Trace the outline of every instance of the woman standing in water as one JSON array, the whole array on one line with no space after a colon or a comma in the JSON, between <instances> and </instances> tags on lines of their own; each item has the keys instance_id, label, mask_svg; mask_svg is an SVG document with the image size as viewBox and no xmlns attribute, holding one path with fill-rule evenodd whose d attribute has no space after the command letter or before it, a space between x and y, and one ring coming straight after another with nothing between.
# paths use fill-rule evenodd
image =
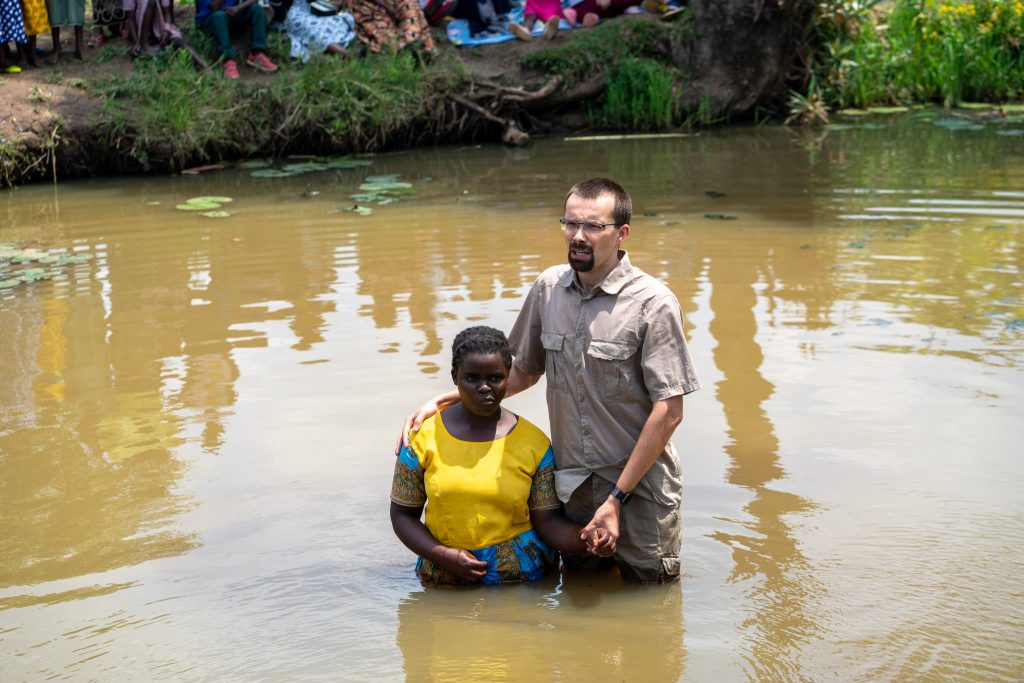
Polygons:
<instances>
[{"instance_id":1,"label":"woman standing in water","mask_svg":"<svg viewBox=\"0 0 1024 683\"><path fill-rule=\"evenodd\" d=\"M549 440L537 426L499 406L507 391L512 358L506 335L492 327L472 327L458 334L453 344L452 376L462 401L428 418L396 460L391 497L391 520L396 534L419 558L416 571L421 580L440 584L501 583L538 580L557 561L553 549L575 553L589 552L604 556L614 553L614 543L603 528L585 541L581 539L582 527L562 517L554 486L554 459ZM425 522L419 519L426 504Z\"/></svg>"}]
</instances>

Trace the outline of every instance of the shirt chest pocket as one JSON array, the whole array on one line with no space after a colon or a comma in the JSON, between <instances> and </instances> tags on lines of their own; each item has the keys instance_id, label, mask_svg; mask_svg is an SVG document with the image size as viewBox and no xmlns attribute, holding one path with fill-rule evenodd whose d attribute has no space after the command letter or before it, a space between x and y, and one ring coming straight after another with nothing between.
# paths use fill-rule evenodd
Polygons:
<instances>
[{"instance_id":1,"label":"shirt chest pocket","mask_svg":"<svg viewBox=\"0 0 1024 683\"><path fill-rule=\"evenodd\" d=\"M565 353L563 353L564 335L559 333L541 332L541 342L546 354L546 365L545 370L547 378L547 385L550 390L561 392L567 391L567 371Z\"/></svg>"},{"instance_id":2,"label":"shirt chest pocket","mask_svg":"<svg viewBox=\"0 0 1024 683\"><path fill-rule=\"evenodd\" d=\"M609 401L619 401L629 399L642 393L644 389L639 370L638 342L633 340L599 340L595 339L590 342L587 352L599 390L604 398Z\"/></svg>"}]
</instances>

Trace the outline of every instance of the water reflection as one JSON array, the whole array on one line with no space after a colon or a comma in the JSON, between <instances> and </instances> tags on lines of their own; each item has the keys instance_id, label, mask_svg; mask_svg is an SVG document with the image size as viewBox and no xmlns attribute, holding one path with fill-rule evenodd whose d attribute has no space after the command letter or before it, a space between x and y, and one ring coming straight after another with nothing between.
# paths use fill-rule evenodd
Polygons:
<instances>
[{"instance_id":1,"label":"water reflection","mask_svg":"<svg viewBox=\"0 0 1024 683\"><path fill-rule=\"evenodd\" d=\"M674 681L682 678L686 657L683 645L682 594L680 584L640 588L623 586L618 577L569 575L555 587L553 576L534 586L508 586L478 589L451 589L428 587L410 594L399 603L397 640L403 656L406 680L631 680Z\"/></svg>"},{"instance_id":2,"label":"water reflection","mask_svg":"<svg viewBox=\"0 0 1024 683\"><path fill-rule=\"evenodd\" d=\"M743 531L717 531L712 536L732 549L733 568L728 580L746 584L752 612L741 622L747 633L743 649L751 679L792 680L800 678L799 647L817 637L819 628L807 614L805 599L810 596L821 599L820 589L802 552L787 517L812 510L814 505L800 496L768 485L786 476L779 459L779 442L765 407L775 388L760 372L764 354L756 339L757 330L755 285L765 276L785 277L786 272L771 272L756 252L744 255L714 254L708 269L712 290L710 304L714 314L709 330L717 343L712 356L723 377L716 385L716 396L725 414L729 441L724 445L731 462L728 472L728 483L747 489L752 496L743 509L745 516L731 521L730 527L741 527Z\"/></svg>"},{"instance_id":3,"label":"water reflection","mask_svg":"<svg viewBox=\"0 0 1024 683\"><path fill-rule=\"evenodd\" d=\"M146 648L172 670L218 679L257 669L264 677L401 674L411 679L472 671L544 678L815 678L816 672L849 672L853 659L869 679L909 673L903 652L950 654L948 671L964 671L982 661L1002 676L1020 660L1020 628L1009 616L1021 540L1013 431L1019 422L1023 252L1020 217L962 211L1021 201L1022 158L979 137L977 145L953 143L945 133L905 139L903 130L827 132L809 152L779 130L735 130L676 140L611 143L542 142L527 150L445 149L376 158L374 171L414 179L421 193L362 219L340 210L358 177L342 174L263 182L233 171L196 179L102 182L68 190L23 187L0 204L0 241L33 241L91 251L95 258L52 281L0 293L0 582L0 644L14 678L66 675L104 679ZM555 225L564 187L598 171L620 179L634 194L638 212L630 247L635 262L677 292L700 369L718 384L687 403L684 522L700 539L688 548L688 650L682 649L684 607L677 587L630 593L618 583L575 581L489 592L410 589L408 553L391 536L383 509L396 421L415 399L445 389L446 345L457 330L478 319L507 329L536 273L565 257ZM238 216L216 223L174 212L173 203L197 194L235 195ZM899 580L876 569L895 556L925 580ZM526 395L520 412L543 423L543 394ZM979 627L968 603L985 605L999 627ZM875 400L878 374L887 380L885 400ZM705 219L708 212L735 214L734 222ZM111 639L111 624L132 636Z\"/></svg>"}]
</instances>

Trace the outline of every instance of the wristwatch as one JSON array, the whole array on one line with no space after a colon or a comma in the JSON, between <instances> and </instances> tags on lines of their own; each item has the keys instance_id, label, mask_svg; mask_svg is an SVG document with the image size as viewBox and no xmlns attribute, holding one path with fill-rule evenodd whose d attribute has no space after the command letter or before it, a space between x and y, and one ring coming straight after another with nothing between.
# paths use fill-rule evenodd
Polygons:
<instances>
[{"instance_id":1,"label":"wristwatch","mask_svg":"<svg viewBox=\"0 0 1024 683\"><path fill-rule=\"evenodd\" d=\"M631 498L633 494L630 492L626 492L622 490L616 486L612 490L610 495L615 498L619 501L621 505L627 504Z\"/></svg>"}]
</instances>

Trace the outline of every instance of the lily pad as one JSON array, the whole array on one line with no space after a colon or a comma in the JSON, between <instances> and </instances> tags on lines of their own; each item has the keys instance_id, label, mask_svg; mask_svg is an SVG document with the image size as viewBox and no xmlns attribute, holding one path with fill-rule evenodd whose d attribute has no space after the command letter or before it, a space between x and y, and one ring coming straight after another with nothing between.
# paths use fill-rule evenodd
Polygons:
<instances>
[{"instance_id":1,"label":"lily pad","mask_svg":"<svg viewBox=\"0 0 1024 683\"><path fill-rule=\"evenodd\" d=\"M704 214L704 218L719 220L733 220L737 219L737 216L723 214L713 213Z\"/></svg>"},{"instance_id":2,"label":"lily pad","mask_svg":"<svg viewBox=\"0 0 1024 683\"><path fill-rule=\"evenodd\" d=\"M375 175L366 177L364 182L371 183L389 183L396 182L400 175L401 174L385 174L383 175Z\"/></svg>"},{"instance_id":3,"label":"lily pad","mask_svg":"<svg viewBox=\"0 0 1024 683\"><path fill-rule=\"evenodd\" d=\"M195 197L187 200L187 203L211 203L209 202L220 204L233 202L233 198L220 196L203 196L199 197Z\"/></svg>"},{"instance_id":4,"label":"lily pad","mask_svg":"<svg viewBox=\"0 0 1024 683\"><path fill-rule=\"evenodd\" d=\"M996 135L1008 137L1015 137L1024 135L1024 130L1020 129L1004 129L996 131Z\"/></svg>"},{"instance_id":5,"label":"lily pad","mask_svg":"<svg viewBox=\"0 0 1024 683\"><path fill-rule=\"evenodd\" d=\"M89 260L92 258L92 254L84 253L78 254L61 254L57 261L57 265L71 265L81 263Z\"/></svg>"},{"instance_id":6,"label":"lily pad","mask_svg":"<svg viewBox=\"0 0 1024 683\"><path fill-rule=\"evenodd\" d=\"M369 192L390 192L399 193L403 190L411 190L413 187L411 183L400 182L396 181L379 181L377 182L367 182L360 185L358 189Z\"/></svg>"},{"instance_id":7,"label":"lily pad","mask_svg":"<svg viewBox=\"0 0 1024 683\"><path fill-rule=\"evenodd\" d=\"M255 170L250 173L250 177L263 178L282 178L297 175L296 173L270 168L266 168L264 169Z\"/></svg>"},{"instance_id":8,"label":"lily pad","mask_svg":"<svg viewBox=\"0 0 1024 683\"><path fill-rule=\"evenodd\" d=\"M200 215L210 218L225 218L234 215L233 212L231 212L220 210L215 210L202 213Z\"/></svg>"},{"instance_id":9,"label":"lily pad","mask_svg":"<svg viewBox=\"0 0 1024 683\"><path fill-rule=\"evenodd\" d=\"M345 210L358 214L356 215L364 216L372 214L375 211L369 207L361 206L357 204L350 207Z\"/></svg>"},{"instance_id":10,"label":"lily pad","mask_svg":"<svg viewBox=\"0 0 1024 683\"><path fill-rule=\"evenodd\" d=\"M1005 326L1008 329L1024 329L1024 319L1017 318L1006 321Z\"/></svg>"},{"instance_id":11,"label":"lily pad","mask_svg":"<svg viewBox=\"0 0 1024 683\"><path fill-rule=\"evenodd\" d=\"M954 131L975 131L984 130L984 126L974 122L963 119L946 117L937 119L932 121L933 125L939 126Z\"/></svg>"},{"instance_id":12,"label":"lily pad","mask_svg":"<svg viewBox=\"0 0 1024 683\"><path fill-rule=\"evenodd\" d=\"M324 164L312 161L306 161L308 162L293 163L282 166L282 171L293 173L303 173L326 170L330 167Z\"/></svg>"},{"instance_id":13,"label":"lily pad","mask_svg":"<svg viewBox=\"0 0 1024 683\"><path fill-rule=\"evenodd\" d=\"M372 165L372 161L364 159L356 159L344 157L340 158L326 160L324 164L328 169L347 169L367 166Z\"/></svg>"},{"instance_id":14,"label":"lily pad","mask_svg":"<svg viewBox=\"0 0 1024 683\"><path fill-rule=\"evenodd\" d=\"M208 203L188 203L176 205L175 209L186 211L206 211L218 209L221 204L214 202L210 202Z\"/></svg>"}]
</instances>

